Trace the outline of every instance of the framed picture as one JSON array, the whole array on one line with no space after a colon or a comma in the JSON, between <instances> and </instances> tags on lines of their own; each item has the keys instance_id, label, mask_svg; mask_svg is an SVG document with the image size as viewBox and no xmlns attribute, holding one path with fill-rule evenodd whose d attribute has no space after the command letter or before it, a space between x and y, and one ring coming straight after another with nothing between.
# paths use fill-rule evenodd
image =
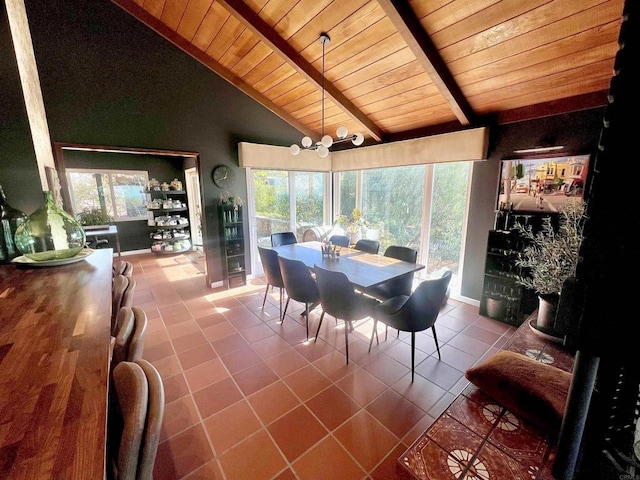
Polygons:
<instances>
[{"instance_id":1,"label":"framed picture","mask_svg":"<svg viewBox=\"0 0 640 480\"><path fill-rule=\"evenodd\" d=\"M45 167L46 176L49 189L53 194L54 199L56 204L59 208L63 208L63 202L61 192L61 186L57 170L52 167Z\"/></svg>"},{"instance_id":2,"label":"framed picture","mask_svg":"<svg viewBox=\"0 0 640 480\"><path fill-rule=\"evenodd\" d=\"M590 155L571 156L528 159L508 159L502 161L498 197L497 210L506 210L531 212L554 213L560 212L570 197L582 199L589 166Z\"/></svg>"}]
</instances>

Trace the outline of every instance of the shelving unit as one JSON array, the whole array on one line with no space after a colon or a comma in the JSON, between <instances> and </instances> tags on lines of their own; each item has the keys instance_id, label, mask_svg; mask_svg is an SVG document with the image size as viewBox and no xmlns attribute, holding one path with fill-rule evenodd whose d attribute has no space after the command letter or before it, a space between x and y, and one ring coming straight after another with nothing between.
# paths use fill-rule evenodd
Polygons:
<instances>
[{"instance_id":1,"label":"shelving unit","mask_svg":"<svg viewBox=\"0 0 640 480\"><path fill-rule=\"evenodd\" d=\"M148 211L152 212L152 218L149 218L150 236L152 241L151 250L157 254L176 254L191 250L192 246L188 217L188 206L186 202L186 191L180 190L151 190L146 192L148 199Z\"/></svg>"},{"instance_id":2,"label":"shelving unit","mask_svg":"<svg viewBox=\"0 0 640 480\"><path fill-rule=\"evenodd\" d=\"M224 280L227 288L232 288L237 286L246 285L246 270L245 257L244 234L242 216L242 207L235 208L231 205L219 205L219 218L221 241L220 240L222 261Z\"/></svg>"},{"instance_id":3,"label":"shelving unit","mask_svg":"<svg viewBox=\"0 0 640 480\"><path fill-rule=\"evenodd\" d=\"M527 315L536 309L537 300L534 293L516 283L516 277L525 273L516 264L516 260L520 251L526 246L525 242L515 230L493 230L489 232L485 265L484 280L479 313L515 326L519 326Z\"/></svg>"}]
</instances>

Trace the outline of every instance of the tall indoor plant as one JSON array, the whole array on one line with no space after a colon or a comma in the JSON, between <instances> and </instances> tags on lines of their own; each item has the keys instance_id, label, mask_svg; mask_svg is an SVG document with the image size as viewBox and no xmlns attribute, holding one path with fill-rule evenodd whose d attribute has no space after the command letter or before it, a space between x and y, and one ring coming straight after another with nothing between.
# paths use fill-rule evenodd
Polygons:
<instances>
[{"instance_id":1,"label":"tall indoor plant","mask_svg":"<svg viewBox=\"0 0 640 480\"><path fill-rule=\"evenodd\" d=\"M524 269L522 275L517 277L517 283L534 291L539 297L539 304L538 317L536 323L538 328L545 330L552 329L556 310L563 284L566 279L575 275L579 259L579 250L582 239L585 215L584 208L584 202L580 199L570 199L565 205L560 214L558 228L554 229L551 217L543 217L541 230L535 233L531 229L516 225L520 235L528 243L515 263Z\"/></svg>"}]
</instances>

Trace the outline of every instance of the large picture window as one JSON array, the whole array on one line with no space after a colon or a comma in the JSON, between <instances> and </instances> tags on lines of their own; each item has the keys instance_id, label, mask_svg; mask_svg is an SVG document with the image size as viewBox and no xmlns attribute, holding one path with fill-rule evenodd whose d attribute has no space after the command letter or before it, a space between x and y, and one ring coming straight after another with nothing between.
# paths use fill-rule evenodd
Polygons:
<instances>
[{"instance_id":1,"label":"large picture window","mask_svg":"<svg viewBox=\"0 0 640 480\"><path fill-rule=\"evenodd\" d=\"M98 210L110 216L116 221L145 220L147 216L146 201L144 190L148 182L148 172L128 170L124 171L84 169L67 169L66 173L69 187L73 214L77 215L83 211Z\"/></svg>"}]
</instances>

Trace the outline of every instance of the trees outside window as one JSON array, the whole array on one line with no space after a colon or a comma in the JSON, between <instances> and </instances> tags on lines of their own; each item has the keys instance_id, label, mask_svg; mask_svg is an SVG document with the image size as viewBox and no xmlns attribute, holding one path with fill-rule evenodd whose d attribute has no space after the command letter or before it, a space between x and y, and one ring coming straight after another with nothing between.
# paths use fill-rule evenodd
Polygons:
<instances>
[{"instance_id":1,"label":"trees outside window","mask_svg":"<svg viewBox=\"0 0 640 480\"><path fill-rule=\"evenodd\" d=\"M148 171L122 171L79 169L67 169L67 178L70 192L72 209L75 216L82 212L97 210L117 221L142 220L147 219L146 198L144 191L148 182Z\"/></svg>"}]
</instances>

